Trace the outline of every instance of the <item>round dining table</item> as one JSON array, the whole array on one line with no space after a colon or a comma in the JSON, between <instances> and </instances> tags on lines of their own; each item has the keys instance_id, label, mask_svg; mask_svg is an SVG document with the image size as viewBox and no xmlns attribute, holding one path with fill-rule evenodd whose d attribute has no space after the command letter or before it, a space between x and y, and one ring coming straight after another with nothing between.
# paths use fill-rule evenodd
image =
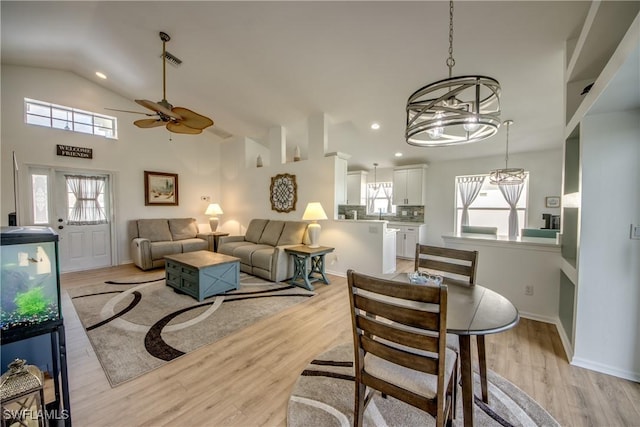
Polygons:
<instances>
[{"instance_id":1,"label":"round dining table","mask_svg":"<svg viewBox=\"0 0 640 427\"><path fill-rule=\"evenodd\" d=\"M519 322L519 313L515 306L506 298L498 293L480 285L470 285L444 279L448 289L447 322L447 332L459 336L464 427L474 426L474 400L471 343L471 337L476 336L478 352L478 360L482 399L486 403L488 403L487 374L484 335L502 332L514 327ZM400 273L392 279L401 282L409 282L409 277L407 273Z\"/></svg>"}]
</instances>

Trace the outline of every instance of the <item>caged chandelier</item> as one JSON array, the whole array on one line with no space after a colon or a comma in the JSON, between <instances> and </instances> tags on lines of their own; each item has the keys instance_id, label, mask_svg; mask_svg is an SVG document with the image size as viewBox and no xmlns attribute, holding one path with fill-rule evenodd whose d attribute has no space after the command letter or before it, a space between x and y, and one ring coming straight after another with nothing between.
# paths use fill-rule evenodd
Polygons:
<instances>
[{"instance_id":1,"label":"caged chandelier","mask_svg":"<svg viewBox=\"0 0 640 427\"><path fill-rule=\"evenodd\" d=\"M425 147L450 146L481 141L495 135L500 125L500 86L497 80L489 77L476 75L452 77L452 70L455 64L453 56L453 1L450 1L449 14L449 56L446 61L449 71L449 78L432 83L417 90L408 99L406 110L407 118L405 136L407 144Z\"/></svg>"},{"instance_id":2,"label":"caged chandelier","mask_svg":"<svg viewBox=\"0 0 640 427\"><path fill-rule=\"evenodd\" d=\"M490 173L490 183L496 185L502 186L509 185L517 185L522 184L526 176L524 169L520 168L509 168L508 165L509 143L509 129L513 122L512 120L507 120L503 123L507 126L506 145L505 164L505 168L493 170Z\"/></svg>"}]
</instances>

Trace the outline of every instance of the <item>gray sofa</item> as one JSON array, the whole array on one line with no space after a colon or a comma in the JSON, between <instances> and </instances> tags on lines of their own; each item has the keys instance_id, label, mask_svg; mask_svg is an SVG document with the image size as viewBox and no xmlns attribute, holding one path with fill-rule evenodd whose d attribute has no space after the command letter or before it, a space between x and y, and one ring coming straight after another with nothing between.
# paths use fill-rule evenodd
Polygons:
<instances>
[{"instance_id":1,"label":"gray sofa","mask_svg":"<svg viewBox=\"0 0 640 427\"><path fill-rule=\"evenodd\" d=\"M239 258L241 271L275 282L281 282L293 276L293 262L290 255L285 252L285 248L309 243L306 222L259 219L253 219L249 224L244 236L224 236L220 238L218 245L218 252Z\"/></svg>"},{"instance_id":2,"label":"gray sofa","mask_svg":"<svg viewBox=\"0 0 640 427\"><path fill-rule=\"evenodd\" d=\"M131 256L135 265L144 270L162 267L165 265L164 256L174 254L202 250L213 250L213 237L212 233L199 234L197 221L193 218L166 219L141 219L128 221L128 232L130 243Z\"/></svg>"}]
</instances>

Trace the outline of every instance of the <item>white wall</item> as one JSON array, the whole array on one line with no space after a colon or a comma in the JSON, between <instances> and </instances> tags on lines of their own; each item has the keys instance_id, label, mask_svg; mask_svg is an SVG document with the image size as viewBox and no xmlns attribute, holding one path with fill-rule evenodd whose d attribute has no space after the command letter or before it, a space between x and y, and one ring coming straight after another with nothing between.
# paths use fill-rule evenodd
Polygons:
<instances>
[{"instance_id":1,"label":"white wall","mask_svg":"<svg viewBox=\"0 0 640 427\"><path fill-rule=\"evenodd\" d=\"M480 158L431 163L426 170L427 193L425 206L427 230L427 244L442 245L442 234L454 231L455 205L455 177L461 175L484 174L503 165L504 157L487 157ZM562 162L562 151L558 149L520 154L509 155L509 164L514 167L520 167L530 172L529 193L529 210L527 227L534 228L539 228L543 226L542 213L560 214L560 208L545 208L545 196L559 196L561 192ZM525 228L525 224L520 224L520 228Z\"/></svg>"},{"instance_id":2,"label":"white wall","mask_svg":"<svg viewBox=\"0 0 640 427\"><path fill-rule=\"evenodd\" d=\"M640 381L640 240L630 240L630 224L640 224L640 110L586 116L581 127L582 187L580 239L578 266L580 279L577 291L576 343L573 362L581 366L623 377Z\"/></svg>"},{"instance_id":3,"label":"white wall","mask_svg":"<svg viewBox=\"0 0 640 427\"><path fill-rule=\"evenodd\" d=\"M198 136L171 134L173 141L169 143L169 133L162 128L139 129L131 123L143 116L106 111L105 107L143 111L142 107L90 81L68 72L46 69L1 65L1 100L1 189L0 224L8 225L7 214L13 210L12 152L15 151L21 170L21 210L24 215L27 198L26 164L112 172L116 178L114 189L116 197L114 206L117 228L117 258L114 263L124 263L130 260L125 222L130 219L165 217L195 217L199 223L207 223L204 213L208 202L200 201L200 196L207 195L217 202L221 196L219 183L220 169L220 157L219 138L207 131ZM118 140L24 124L24 97L110 115L118 117ZM144 170L175 173L179 174L179 207L144 207ZM82 159L56 156L56 144L93 148L93 159Z\"/></svg>"}]
</instances>

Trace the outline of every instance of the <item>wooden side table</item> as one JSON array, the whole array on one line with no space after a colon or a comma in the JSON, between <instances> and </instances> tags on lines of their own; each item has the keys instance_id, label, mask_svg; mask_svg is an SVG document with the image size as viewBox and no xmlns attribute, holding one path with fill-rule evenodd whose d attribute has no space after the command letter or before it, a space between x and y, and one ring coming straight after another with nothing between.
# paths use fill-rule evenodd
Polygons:
<instances>
[{"instance_id":1,"label":"wooden side table","mask_svg":"<svg viewBox=\"0 0 640 427\"><path fill-rule=\"evenodd\" d=\"M334 251L334 247L329 247L321 246L317 248L310 248L307 246L301 245L285 249L285 252L292 256L294 263L294 274L289 283L311 290L315 290L311 283L318 281L328 284L330 283L325 274L325 255Z\"/></svg>"},{"instance_id":2,"label":"wooden side table","mask_svg":"<svg viewBox=\"0 0 640 427\"><path fill-rule=\"evenodd\" d=\"M220 237L227 236L229 235L229 233L221 232L209 232L205 233L201 233L199 234L203 236L208 239L209 245L208 250L212 252L217 252Z\"/></svg>"}]
</instances>

